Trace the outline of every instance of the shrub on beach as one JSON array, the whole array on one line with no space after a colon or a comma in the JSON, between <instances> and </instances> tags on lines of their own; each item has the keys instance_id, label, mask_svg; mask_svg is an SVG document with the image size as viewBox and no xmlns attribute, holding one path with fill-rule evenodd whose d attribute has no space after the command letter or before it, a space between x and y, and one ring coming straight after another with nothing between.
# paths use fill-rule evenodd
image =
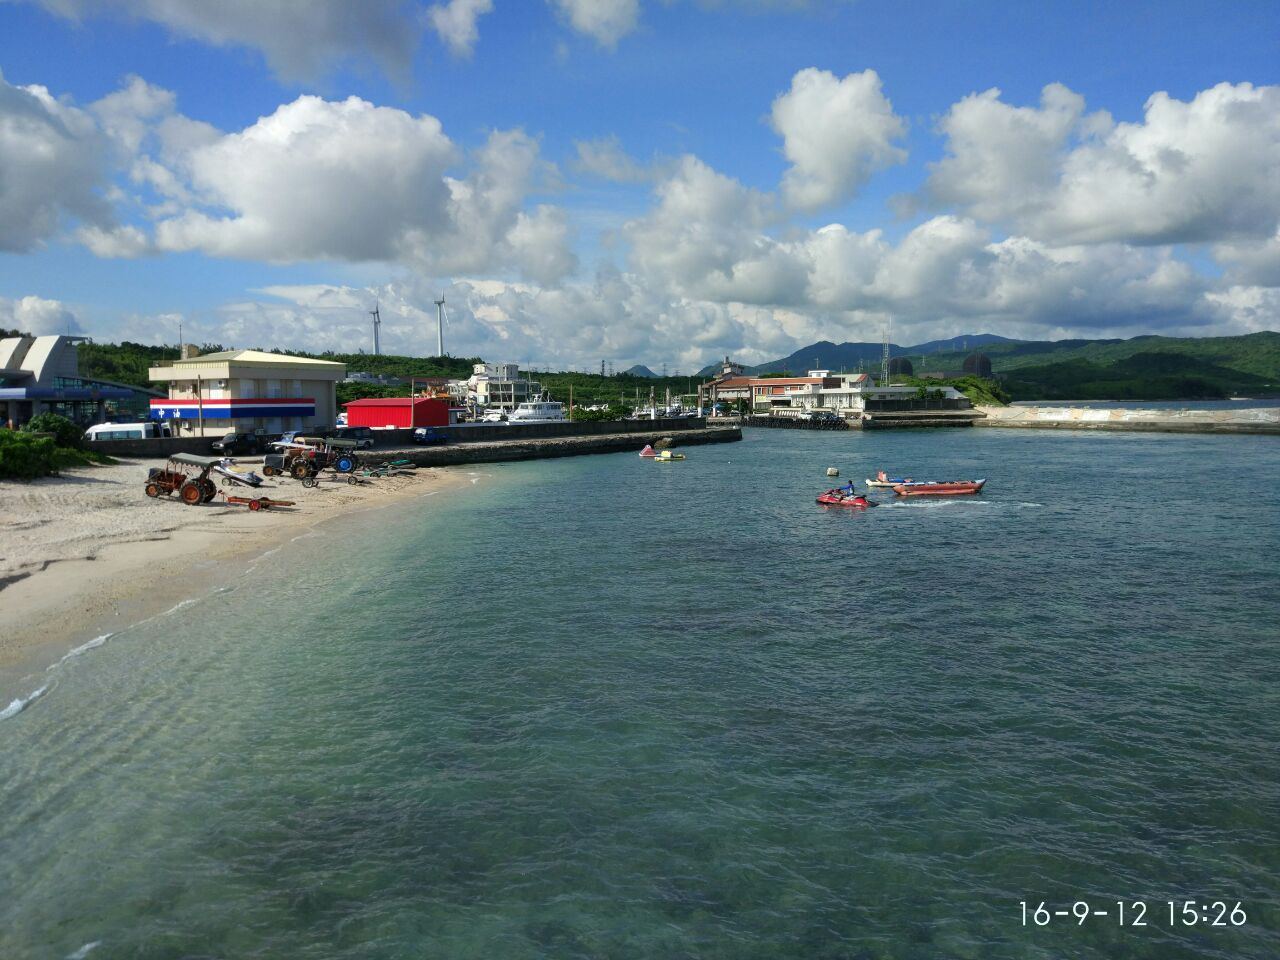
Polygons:
<instances>
[{"instance_id":1,"label":"shrub on beach","mask_svg":"<svg viewBox=\"0 0 1280 960\"><path fill-rule=\"evenodd\" d=\"M52 413L41 413L31 418L23 427L23 431L34 433L47 433L52 435L56 446L73 449L80 449L84 443L84 429L66 417Z\"/></svg>"},{"instance_id":2,"label":"shrub on beach","mask_svg":"<svg viewBox=\"0 0 1280 960\"><path fill-rule=\"evenodd\" d=\"M52 437L38 433L0 429L0 479L31 480L55 474L62 468L88 465L94 463L113 463L112 459L100 453L59 446Z\"/></svg>"},{"instance_id":3,"label":"shrub on beach","mask_svg":"<svg viewBox=\"0 0 1280 960\"><path fill-rule=\"evenodd\" d=\"M58 467L57 459L58 449L52 438L14 431L0 431L0 478L28 480L54 473Z\"/></svg>"}]
</instances>

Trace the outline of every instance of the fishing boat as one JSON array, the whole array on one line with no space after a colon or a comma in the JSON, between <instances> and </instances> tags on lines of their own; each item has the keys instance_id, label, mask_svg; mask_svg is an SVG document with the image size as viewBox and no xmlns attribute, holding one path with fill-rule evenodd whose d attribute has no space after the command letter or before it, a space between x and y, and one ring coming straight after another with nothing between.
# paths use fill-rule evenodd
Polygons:
<instances>
[{"instance_id":1,"label":"fishing boat","mask_svg":"<svg viewBox=\"0 0 1280 960\"><path fill-rule=\"evenodd\" d=\"M530 423L565 422L564 407L563 403L552 401L529 401L519 403L513 411L508 416L508 423Z\"/></svg>"},{"instance_id":2,"label":"fishing boat","mask_svg":"<svg viewBox=\"0 0 1280 960\"><path fill-rule=\"evenodd\" d=\"M977 480L949 481L939 482L935 481L904 483L893 486L894 492L901 496L926 496L978 494L987 480L985 478Z\"/></svg>"},{"instance_id":3,"label":"fishing boat","mask_svg":"<svg viewBox=\"0 0 1280 960\"><path fill-rule=\"evenodd\" d=\"M816 503L826 506L833 506L859 508L874 507L876 503L867 499L864 495L843 493L838 487L819 495L816 499Z\"/></svg>"},{"instance_id":4,"label":"fishing boat","mask_svg":"<svg viewBox=\"0 0 1280 960\"><path fill-rule=\"evenodd\" d=\"M686 459L684 454L674 453L669 450L663 450L653 458L655 462L667 462L682 461Z\"/></svg>"}]
</instances>

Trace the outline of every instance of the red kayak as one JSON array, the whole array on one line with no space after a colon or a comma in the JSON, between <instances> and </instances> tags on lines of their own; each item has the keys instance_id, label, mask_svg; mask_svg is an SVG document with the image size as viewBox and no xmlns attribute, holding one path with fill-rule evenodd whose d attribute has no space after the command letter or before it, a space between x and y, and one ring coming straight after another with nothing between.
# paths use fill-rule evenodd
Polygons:
<instances>
[{"instance_id":1,"label":"red kayak","mask_svg":"<svg viewBox=\"0 0 1280 960\"><path fill-rule=\"evenodd\" d=\"M978 494L987 480L984 478L979 480L952 481L940 482L918 482L893 486L894 491L901 496L934 495L953 495Z\"/></svg>"},{"instance_id":2,"label":"red kayak","mask_svg":"<svg viewBox=\"0 0 1280 960\"><path fill-rule=\"evenodd\" d=\"M816 503L823 505L862 508L876 506L875 502L869 500L861 494L848 494L842 493L837 489L832 489L816 497Z\"/></svg>"}]
</instances>

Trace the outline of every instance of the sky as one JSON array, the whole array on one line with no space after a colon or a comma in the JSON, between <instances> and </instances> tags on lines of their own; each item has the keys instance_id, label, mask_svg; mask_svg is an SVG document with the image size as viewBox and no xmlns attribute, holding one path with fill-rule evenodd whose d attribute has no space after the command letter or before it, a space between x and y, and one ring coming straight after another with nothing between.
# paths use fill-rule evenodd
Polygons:
<instances>
[{"instance_id":1,"label":"sky","mask_svg":"<svg viewBox=\"0 0 1280 960\"><path fill-rule=\"evenodd\" d=\"M445 352L541 369L620 370L636 363L688 373L725 356L756 365L820 340L911 343L980 332L1027 339L1227 335L1280 329L1280 14L1274 1L880 0L238 0L0 0L0 327L159 344L212 343L240 347L373 352L370 310L379 309L383 353L435 355L438 298L445 298Z\"/></svg>"}]
</instances>

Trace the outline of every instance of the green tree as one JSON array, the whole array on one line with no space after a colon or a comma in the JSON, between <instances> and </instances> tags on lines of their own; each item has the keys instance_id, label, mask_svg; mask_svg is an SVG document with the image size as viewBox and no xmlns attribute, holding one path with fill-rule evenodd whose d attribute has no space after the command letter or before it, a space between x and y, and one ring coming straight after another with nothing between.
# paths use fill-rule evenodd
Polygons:
<instances>
[{"instance_id":1,"label":"green tree","mask_svg":"<svg viewBox=\"0 0 1280 960\"><path fill-rule=\"evenodd\" d=\"M26 432L51 434L57 447L72 449L80 449L84 444L84 429L67 418L53 413L42 413L34 416L21 428Z\"/></svg>"}]
</instances>

